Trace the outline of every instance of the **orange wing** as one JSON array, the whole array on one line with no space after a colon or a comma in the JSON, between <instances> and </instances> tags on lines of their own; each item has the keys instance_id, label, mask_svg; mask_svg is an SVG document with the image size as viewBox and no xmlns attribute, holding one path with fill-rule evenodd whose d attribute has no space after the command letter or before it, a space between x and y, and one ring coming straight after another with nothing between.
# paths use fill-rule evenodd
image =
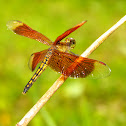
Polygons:
<instances>
[{"instance_id":1,"label":"orange wing","mask_svg":"<svg viewBox=\"0 0 126 126\"><path fill-rule=\"evenodd\" d=\"M72 28L71 28L63 33L62 35L58 36L54 43L52 44L54 45L58 44L56 43L60 41L67 36L77 29L81 26L87 22L88 21L84 21L82 22L81 23L77 25Z\"/></svg>"},{"instance_id":2,"label":"orange wing","mask_svg":"<svg viewBox=\"0 0 126 126\"><path fill-rule=\"evenodd\" d=\"M35 67L36 69L37 64L44 60L45 56L47 53L48 49L46 50L44 50L40 52L33 53L31 56L28 64L30 69L33 71L34 71Z\"/></svg>"},{"instance_id":3,"label":"orange wing","mask_svg":"<svg viewBox=\"0 0 126 126\"><path fill-rule=\"evenodd\" d=\"M82 78L86 77L93 78L101 78L105 77L109 75L111 71L109 67L104 63L99 61L87 58L81 57L71 54L65 52L61 52L55 49L49 61L49 66L56 71L68 76L76 78ZM32 59L31 62L32 70L34 70L37 64L42 61L47 51L48 50L43 50L45 51L35 53L32 55L30 59ZM79 62L75 62L75 60L78 58L82 60ZM76 67L73 66L77 63Z\"/></svg>"},{"instance_id":4,"label":"orange wing","mask_svg":"<svg viewBox=\"0 0 126 126\"><path fill-rule=\"evenodd\" d=\"M52 41L42 34L34 30L27 25L21 22L22 21L13 20L11 21L10 21L7 23L7 27L15 33L19 35L21 35L29 38L34 39L38 41L47 45L51 45L52 43Z\"/></svg>"}]
</instances>

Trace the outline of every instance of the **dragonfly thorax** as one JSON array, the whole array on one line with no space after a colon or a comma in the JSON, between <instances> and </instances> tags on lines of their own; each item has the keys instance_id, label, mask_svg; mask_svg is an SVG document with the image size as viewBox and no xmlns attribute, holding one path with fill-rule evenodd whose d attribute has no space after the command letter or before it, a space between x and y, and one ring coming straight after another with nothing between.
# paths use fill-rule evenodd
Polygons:
<instances>
[{"instance_id":1,"label":"dragonfly thorax","mask_svg":"<svg viewBox=\"0 0 126 126\"><path fill-rule=\"evenodd\" d=\"M56 46L57 48L57 50L61 51L66 52L74 48L76 44L76 43L75 39L71 38L66 38L65 42L58 42Z\"/></svg>"}]
</instances>

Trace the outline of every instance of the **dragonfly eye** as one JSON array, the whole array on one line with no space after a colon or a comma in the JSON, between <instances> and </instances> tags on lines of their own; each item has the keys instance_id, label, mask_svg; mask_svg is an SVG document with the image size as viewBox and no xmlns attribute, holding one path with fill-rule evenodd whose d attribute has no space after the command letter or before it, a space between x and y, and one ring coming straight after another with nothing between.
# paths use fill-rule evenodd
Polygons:
<instances>
[{"instance_id":1,"label":"dragonfly eye","mask_svg":"<svg viewBox=\"0 0 126 126\"><path fill-rule=\"evenodd\" d=\"M75 46L76 44L76 43L75 39L71 38L69 38L70 40L70 46L72 50Z\"/></svg>"},{"instance_id":2,"label":"dragonfly eye","mask_svg":"<svg viewBox=\"0 0 126 126\"><path fill-rule=\"evenodd\" d=\"M68 46L72 49L75 47L76 43L75 39L72 38L68 38L64 41L66 41Z\"/></svg>"}]
</instances>

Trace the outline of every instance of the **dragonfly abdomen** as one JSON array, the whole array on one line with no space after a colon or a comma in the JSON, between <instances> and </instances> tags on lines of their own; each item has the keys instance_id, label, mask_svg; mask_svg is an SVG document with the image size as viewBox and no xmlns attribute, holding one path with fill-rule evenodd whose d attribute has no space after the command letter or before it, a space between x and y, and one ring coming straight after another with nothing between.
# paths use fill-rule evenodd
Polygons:
<instances>
[{"instance_id":1,"label":"dragonfly abdomen","mask_svg":"<svg viewBox=\"0 0 126 126\"><path fill-rule=\"evenodd\" d=\"M33 84L41 74L45 69L47 66L46 65L42 63L44 65L41 66L40 64L40 66L30 80L25 87L23 91L24 95L26 93Z\"/></svg>"},{"instance_id":2,"label":"dragonfly abdomen","mask_svg":"<svg viewBox=\"0 0 126 126\"><path fill-rule=\"evenodd\" d=\"M25 87L23 91L23 94L25 94L33 84L41 74L46 68L48 65L49 58L51 57L52 53L52 49L50 49L47 53L44 59L35 73Z\"/></svg>"}]
</instances>

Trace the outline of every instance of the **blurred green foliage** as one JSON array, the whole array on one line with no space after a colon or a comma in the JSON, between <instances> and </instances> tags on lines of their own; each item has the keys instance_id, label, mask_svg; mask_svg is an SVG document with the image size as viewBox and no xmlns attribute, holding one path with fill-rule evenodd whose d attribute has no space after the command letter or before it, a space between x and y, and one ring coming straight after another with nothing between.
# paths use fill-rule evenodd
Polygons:
<instances>
[{"instance_id":1,"label":"blurred green foliage","mask_svg":"<svg viewBox=\"0 0 126 126\"><path fill-rule=\"evenodd\" d=\"M28 68L27 63L31 54L48 48L47 46L34 40L31 40L22 36L14 35L11 31L7 30L6 23L10 20L19 20L27 24L33 28L39 31L54 41L58 35L62 34L63 32L84 20L89 20L86 24L70 35L70 37L76 38L77 44L73 52L80 55L90 44L126 14L126 0L87 0L88 1L80 0L62 0L64 1L56 0L16 0L0 0L0 7L1 8L0 15L0 84L0 126L10 126L15 125L47 90L55 81L60 75L49 68L46 69L38 79L26 95L22 95L21 92L33 74ZM90 57L104 62L109 65L112 71L111 75L106 78L96 80L80 79L73 79L69 78L64 84L45 105L29 124L29 126L100 126L126 126L126 24L123 24L120 28L113 33L95 52L90 55Z\"/></svg>"}]
</instances>

